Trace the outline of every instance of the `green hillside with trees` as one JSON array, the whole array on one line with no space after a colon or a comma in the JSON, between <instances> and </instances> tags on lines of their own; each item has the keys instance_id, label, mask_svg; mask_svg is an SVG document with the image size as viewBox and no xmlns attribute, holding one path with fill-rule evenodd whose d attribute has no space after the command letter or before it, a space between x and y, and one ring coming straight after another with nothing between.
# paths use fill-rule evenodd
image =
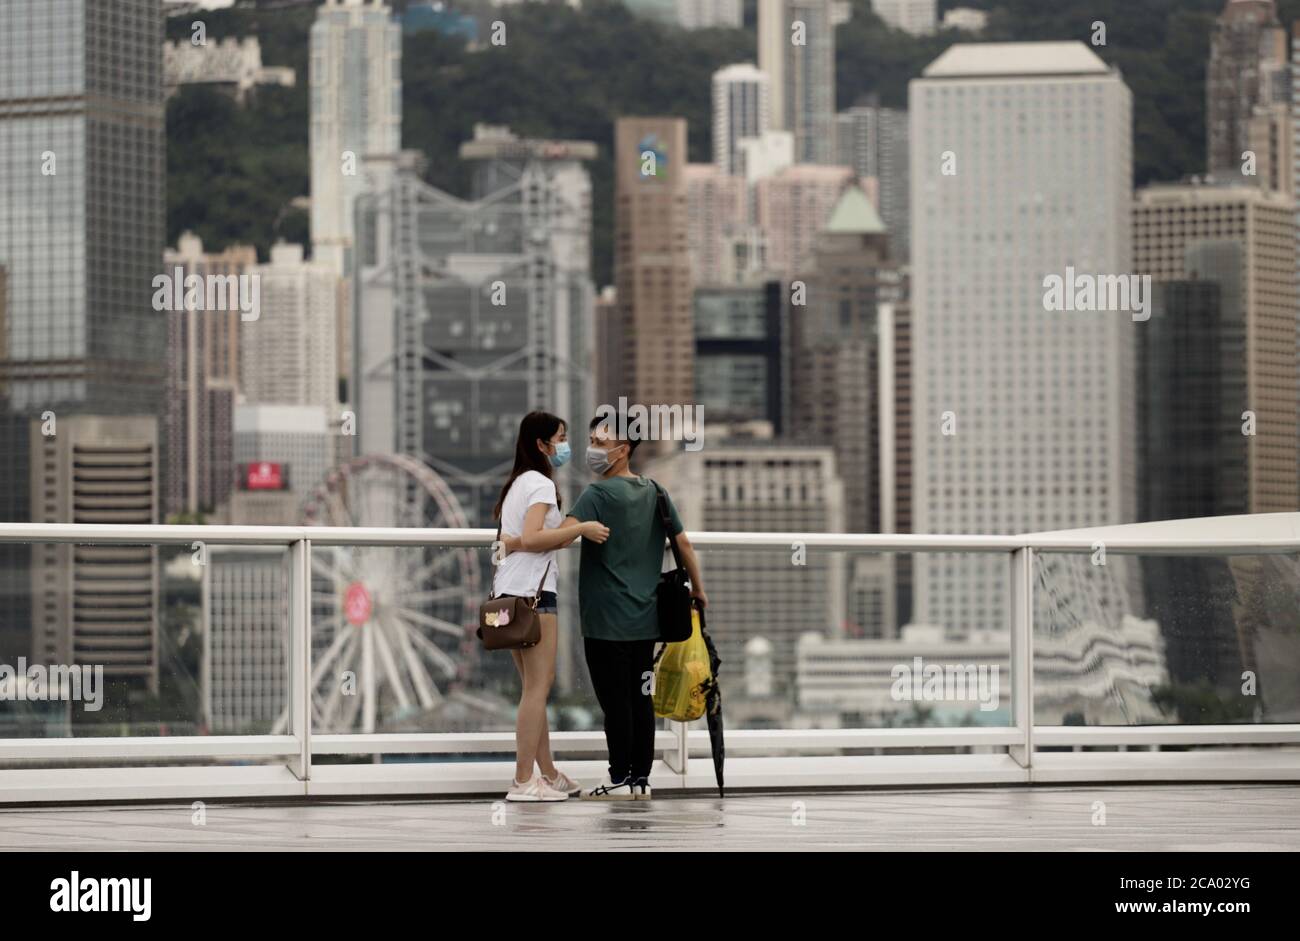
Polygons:
<instances>
[{"instance_id":1,"label":"green hillside with trees","mask_svg":"<svg viewBox=\"0 0 1300 941\"><path fill-rule=\"evenodd\" d=\"M590 167L594 186L594 263L597 284L611 280L613 120L622 115L677 114L689 120L691 160L707 161L710 154L710 76L719 66L755 59L752 0L748 5L746 28L685 31L634 18L615 0L588 0L578 13L561 3L520 5L499 12L506 24L506 45L469 52L462 41L429 32L406 36L403 51L403 145L426 154L431 184L463 195L469 177L456 152L478 122L508 125L521 135L592 140L600 146L600 158ZM168 105L168 237L172 243L183 228L193 228L211 250L236 241L255 243L263 257L276 237L306 242L307 214L290 203L309 191L307 54L314 5L272 0L239 0L235 8L202 14L210 41L229 36L257 35L266 65L289 65L298 71L295 89L262 88L244 108L211 89L185 88ZM991 13L984 41L1090 39L1097 20L1105 24L1106 44L1095 51L1119 67L1134 95L1136 183L1175 178L1204 169L1204 75L1212 23L1225 0L951 0L940 5L980 7ZM875 93L886 106L906 107L907 84L950 43L972 39L954 31L918 38L886 27L870 11L870 0L852 0L853 18L837 31L837 95L840 108ZM188 39L194 15L169 19L168 37ZM1300 17L1300 0L1283 0L1277 5L1284 24Z\"/></svg>"}]
</instances>

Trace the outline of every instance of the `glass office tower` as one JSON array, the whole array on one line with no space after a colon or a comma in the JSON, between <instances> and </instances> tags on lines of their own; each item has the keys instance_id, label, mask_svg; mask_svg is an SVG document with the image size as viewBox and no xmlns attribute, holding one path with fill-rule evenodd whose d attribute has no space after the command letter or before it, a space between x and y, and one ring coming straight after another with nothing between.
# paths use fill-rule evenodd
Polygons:
<instances>
[{"instance_id":1,"label":"glass office tower","mask_svg":"<svg viewBox=\"0 0 1300 941\"><path fill-rule=\"evenodd\" d=\"M31 427L52 412L57 423L76 415L157 416L163 388L165 329L164 315L152 309L152 278L161 271L164 242L164 115L161 84L162 0L5 0L0 5L0 267L5 268L4 339L0 351L0 521L40 519L31 494L38 491L30 454ZM0 647L22 654L32 617L31 551L21 546L0 549Z\"/></svg>"}]
</instances>

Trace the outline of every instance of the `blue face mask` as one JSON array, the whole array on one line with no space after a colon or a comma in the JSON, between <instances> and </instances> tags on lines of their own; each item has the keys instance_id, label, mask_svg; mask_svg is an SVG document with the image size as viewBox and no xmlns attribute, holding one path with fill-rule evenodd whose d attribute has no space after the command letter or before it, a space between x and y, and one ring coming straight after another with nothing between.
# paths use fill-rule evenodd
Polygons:
<instances>
[{"instance_id":1,"label":"blue face mask","mask_svg":"<svg viewBox=\"0 0 1300 941\"><path fill-rule=\"evenodd\" d=\"M555 444L556 452L548 457L553 467L560 468L570 461L571 451L568 441Z\"/></svg>"}]
</instances>

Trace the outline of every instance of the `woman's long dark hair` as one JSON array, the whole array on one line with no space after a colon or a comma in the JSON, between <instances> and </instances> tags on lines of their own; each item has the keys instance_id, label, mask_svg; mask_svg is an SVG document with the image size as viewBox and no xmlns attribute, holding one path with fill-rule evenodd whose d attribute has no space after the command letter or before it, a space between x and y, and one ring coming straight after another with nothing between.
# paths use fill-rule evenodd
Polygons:
<instances>
[{"instance_id":1,"label":"woman's long dark hair","mask_svg":"<svg viewBox=\"0 0 1300 941\"><path fill-rule=\"evenodd\" d=\"M515 480L522 474L530 470L536 471L553 480L553 470L548 456L536 446L537 439L547 442L562 428L567 428L566 423L556 415L541 411L531 411L521 421L517 438L514 465L493 509L493 518L499 520L506 497ZM557 506L562 506L562 499L557 490Z\"/></svg>"}]
</instances>

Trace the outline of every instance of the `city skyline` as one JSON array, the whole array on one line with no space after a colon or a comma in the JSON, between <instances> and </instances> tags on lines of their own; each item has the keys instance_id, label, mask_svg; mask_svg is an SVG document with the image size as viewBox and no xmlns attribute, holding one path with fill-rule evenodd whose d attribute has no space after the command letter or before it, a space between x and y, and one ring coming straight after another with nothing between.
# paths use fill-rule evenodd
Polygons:
<instances>
[{"instance_id":1,"label":"city skyline","mask_svg":"<svg viewBox=\"0 0 1300 941\"><path fill-rule=\"evenodd\" d=\"M6 369L6 393L30 412L14 450L32 494L49 492L37 521L89 519L62 508L63 475L76 484L76 440L143 456L144 481L104 478L103 499L147 495L135 523L197 518L207 522L487 527L520 416L540 405L568 419L576 448L598 403L705 407L707 445L698 457L657 440L640 451L641 464L693 493L680 503L689 528L815 532L1013 534L1139 522L1162 505L1187 513L1278 512L1297 506L1296 443L1295 222L1289 63L1274 24L1267 82L1230 89L1228 11L1212 42L1206 111L1222 98L1236 117L1210 124L1205 148L1222 132L1260 148L1257 181L1183 183L1226 195L1195 229L1165 215L1161 186L1134 187L1135 102L1124 76L1089 35L1059 42L978 43L979 17L941 27L930 2L876 10L917 42L946 41L911 84L907 108L884 106L875 91L844 107L836 97L837 31L854 29L852 10L824 0L781 0L740 30L731 9L638 11L689 33L720 16L749 46L698 79L711 121L670 113L623 113L587 140L480 120L455 139L458 191L430 184L428 154L408 144L405 43L426 28L377 1L329 0L299 36L307 69L262 64L267 36L224 37L221 56L183 56L156 37L148 99L157 118L166 86L176 115L197 102L245 113L301 94L310 158L303 190L275 209L275 241L261 251L253 225L215 251L184 227L173 248L153 229L150 277L253 280L256 312L171 304L149 323L163 327L155 426L69 421L67 438L42 434L32 373ZM979 643L1010 616L994 559L891 558L844 552L808 579L796 570L770 582L765 625L717 624L729 659L764 665L764 687L797 699L801 638L810 631L845 652L938 630L945 643ZM1175 377L1184 360L1138 343L1147 317L1184 309L1202 317L1241 316L1241 360L1222 363L1222 382L1258 420L1244 436L1247 500L1235 501L1235 481L1215 477L1218 502L1188 487L1175 497L1139 485L1160 458L1138 435L1164 421L1195 430L1198 413L1172 410L1151 376ZM1109 631L1137 642L1165 626L1180 681L1213 652L1212 680L1223 695L1224 671L1255 660L1258 643L1225 608L1206 635L1180 633L1178 612L1144 616L1183 575L1117 560L1101 571L1068 558L1044 561L1037 614L1071 643ZM363 559L331 555L312 604L330 624L318 654L350 637L346 613L362 591L370 611L401 607L401 622L439 631L462 617L463 596L398 597L390 572L433 572L446 563L482 581L492 570L432 546L418 555L394 554L387 578ZM35 551L11 589L45 651L64 651L80 630L43 583L76 568L70 558ZM16 250L1 256L6 356L23 352L33 265ZM474 691L495 696L506 679L442 637L421 653ZM150 553L143 614L156 637L175 570ZM263 647L282 629L274 603L235 617L241 632ZM381 711L348 721L396 721L404 682L424 683L418 670L376 694ZM1155 285L1129 309L1106 309L1107 292L1129 277ZM1214 598L1263 577L1258 567L1214 571ZM747 596L743 566L714 561L733 609ZM1221 334L1201 328L1174 336L1197 356ZM612 246L608 288L597 295L596 255L602 238ZM561 688L581 693L574 649L561 656ZM95 406L111 417L132 400L110 389ZM1139 685L1168 682L1163 647ZM1070 306L1054 308L1048 282L1065 274ZM1123 708L1149 715L1152 696L1130 691ZM1220 454L1236 454L1232 429L1219 428ZM793 714L753 704L752 721ZM560 475L566 500L577 497L576 479ZM599 213L600 187L611 188L610 213ZM60 421L82 417L53 400ZM269 721L264 703L247 721Z\"/></svg>"}]
</instances>

